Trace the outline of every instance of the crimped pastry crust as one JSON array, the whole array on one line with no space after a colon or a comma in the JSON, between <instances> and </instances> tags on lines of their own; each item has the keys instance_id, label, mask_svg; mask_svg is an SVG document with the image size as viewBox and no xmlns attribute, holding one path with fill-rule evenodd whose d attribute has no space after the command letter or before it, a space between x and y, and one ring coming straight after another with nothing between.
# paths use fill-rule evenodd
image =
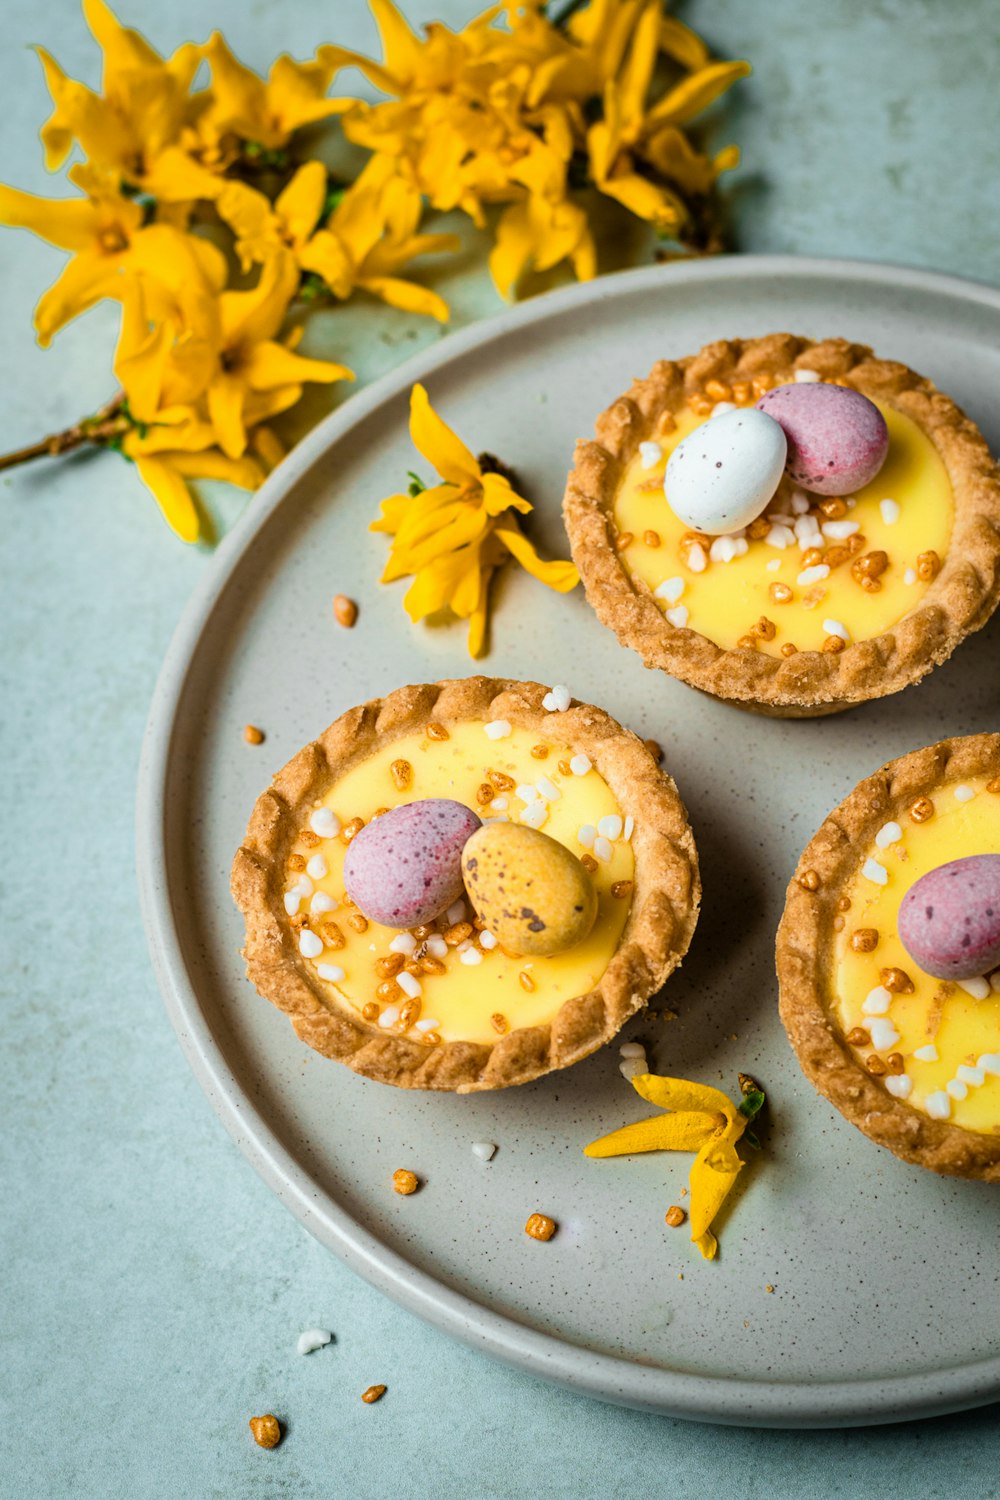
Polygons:
<instances>
[{"instance_id":1,"label":"crimped pastry crust","mask_svg":"<svg viewBox=\"0 0 1000 1500\"><path fill-rule=\"evenodd\" d=\"M755 339L718 341L687 360L657 362L647 379L637 381L596 420L596 441L578 442L563 501L564 521L588 599L600 619L651 668L660 669L704 691L748 709L778 717L809 717L830 713L901 690L947 659L961 640L986 622L1000 599L1000 474L980 431L949 397L903 364L874 358L871 349L836 338L818 342L785 333ZM839 654L804 650L784 660L747 648L723 649L691 628L676 628L667 621L645 582L629 575L614 546L613 504L625 467L642 441L655 436L661 416L678 411L712 379L730 383L764 373L789 382L800 367L838 380L907 414L930 437L946 466L955 496L955 524L941 571L912 611L881 636L851 643Z\"/></svg>"},{"instance_id":2,"label":"crimped pastry crust","mask_svg":"<svg viewBox=\"0 0 1000 1500\"><path fill-rule=\"evenodd\" d=\"M700 888L696 848L686 812L671 778L658 768L642 741L599 708L574 702L566 712L550 714L540 706L547 689L536 683L475 677L402 688L348 711L286 765L258 799L232 869L231 893L246 919L246 972L261 994L287 1013L301 1040L364 1076L401 1087L470 1092L519 1084L582 1059L611 1038L663 983L687 952L698 916ZM458 1041L429 1047L377 1028L330 1004L296 949L282 904L287 854L316 799L377 747L424 728L430 722L488 721L503 718L545 740L558 739L587 754L614 794L623 814L633 814L634 893L632 907L617 949L596 988L564 1003L548 1026L516 1029L490 1045Z\"/></svg>"},{"instance_id":3,"label":"crimped pastry crust","mask_svg":"<svg viewBox=\"0 0 1000 1500\"><path fill-rule=\"evenodd\" d=\"M804 851L788 889L776 947L780 1015L809 1082L870 1138L905 1159L944 1174L1000 1182L1000 1134L992 1138L931 1117L887 1093L857 1062L828 1006L828 977L831 971L837 898L860 864L859 850L869 846L879 828L889 820L905 821L906 810L918 796L933 794L944 782L1000 772L1000 733L946 740L896 759L859 784L827 819ZM821 883L814 892L800 884L800 876L813 870Z\"/></svg>"}]
</instances>

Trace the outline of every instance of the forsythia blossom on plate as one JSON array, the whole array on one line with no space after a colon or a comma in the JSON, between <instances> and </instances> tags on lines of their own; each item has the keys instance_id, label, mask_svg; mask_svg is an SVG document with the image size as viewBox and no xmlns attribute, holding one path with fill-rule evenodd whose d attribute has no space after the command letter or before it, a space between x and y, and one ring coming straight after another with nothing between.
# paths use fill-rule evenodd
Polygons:
<instances>
[{"instance_id":1,"label":"forsythia blossom on plate","mask_svg":"<svg viewBox=\"0 0 1000 1500\"><path fill-rule=\"evenodd\" d=\"M644 1073L631 1080L640 1097L669 1112L626 1126L586 1146L587 1157L600 1158L656 1150L697 1151L690 1173L690 1209L691 1239L706 1260L715 1258L719 1245L710 1228L744 1165L734 1148L764 1104L764 1095L750 1079L741 1075L742 1103L735 1107L724 1093L710 1086ZM746 1138L756 1145L754 1136Z\"/></svg>"},{"instance_id":2,"label":"forsythia blossom on plate","mask_svg":"<svg viewBox=\"0 0 1000 1500\"><path fill-rule=\"evenodd\" d=\"M437 470L441 482L428 488L415 478L408 494L397 494L382 502L382 516L369 529L390 534L394 539L381 582L387 583L411 575L414 580L404 598L404 606L414 622L445 610L469 622L468 649L474 659L485 652L490 586L492 574L510 555L535 577L558 592L569 592L580 579L571 561L543 561L518 526L516 513L529 513L533 506L515 492L508 478L483 454L478 460L432 409L425 387L417 383L411 393L410 434L415 447Z\"/></svg>"},{"instance_id":3,"label":"forsythia blossom on plate","mask_svg":"<svg viewBox=\"0 0 1000 1500\"><path fill-rule=\"evenodd\" d=\"M383 42L380 63L336 45L322 45L308 62L279 56L265 80L234 57L220 33L163 57L138 33L121 24L103 0L81 0L85 18L104 55L100 90L69 77L47 50L37 48L54 109L41 131L46 166L54 172L77 152L68 174L77 196L45 198L0 185L0 223L28 229L68 253L67 264L34 311L38 340L45 346L67 322L103 299L121 304L123 321L114 368L122 390L99 414L0 460L0 468L88 443L115 447L135 462L174 530L187 541L200 535L200 516L187 480L222 477L252 490L284 452L271 420L297 403L305 385L353 379L344 365L295 353L307 309L365 292L398 309L447 322L448 304L408 270L416 258L460 249L456 235L422 231L426 214L456 209L495 234L489 269L502 295L512 294L526 273L568 263L579 278L596 274L598 255L589 211L595 191L680 243L702 250L716 245L711 195L717 176L739 159L734 147L706 156L686 133L691 119L749 69L747 63L713 61L700 38L664 12L663 0L529 0L490 8L457 33L435 21L415 33L390 0L368 0ZM370 155L354 182L343 182L309 154L300 132L325 122ZM385 98L375 103L328 95L340 70L358 66ZM481 556L496 557L495 530Z\"/></svg>"}]
</instances>

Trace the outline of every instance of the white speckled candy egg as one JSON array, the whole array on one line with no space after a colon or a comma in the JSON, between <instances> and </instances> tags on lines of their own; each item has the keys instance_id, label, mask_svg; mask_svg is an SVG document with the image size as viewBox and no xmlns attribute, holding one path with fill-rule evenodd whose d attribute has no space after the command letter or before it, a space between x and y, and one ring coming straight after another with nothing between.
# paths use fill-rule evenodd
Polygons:
<instances>
[{"instance_id":1,"label":"white speckled candy egg","mask_svg":"<svg viewBox=\"0 0 1000 1500\"><path fill-rule=\"evenodd\" d=\"M754 408L737 408L699 426L672 451L666 469L664 488L669 505L680 520L691 529L711 536L741 531L762 513L778 487L786 463L787 445L785 435L779 423Z\"/></svg>"}]
</instances>

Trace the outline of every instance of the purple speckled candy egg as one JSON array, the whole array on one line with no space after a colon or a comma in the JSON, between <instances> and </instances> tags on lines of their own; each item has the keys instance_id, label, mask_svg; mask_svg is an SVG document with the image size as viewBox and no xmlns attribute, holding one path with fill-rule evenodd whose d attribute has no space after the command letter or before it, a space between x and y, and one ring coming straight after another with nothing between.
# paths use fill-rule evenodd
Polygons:
<instances>
[{"instance_id":1,"label":"purple speckled candy egg","mask_svg":"<svg viewBox=\"0 0 1000 1500\"><path fill-rule=\"evenodd\" d=\"M1000 964L1000 855L985 854L961 858L939 866L919 879L909 890L901 903L898 921L899 935L908 953L925 973L940 979L965 980L985 974Z\"/></svg>"},{"instance_id":2,"label":"purple speckled candy egg","mask_svg":"<svg viewBox=\"0 0 1000 1500\"><path fill-rule=\"evenodd\" d=\"M787 440L787 471L794 482L810 492L837 497L853 493L875 478L886 459L889 439L885 418L873 402L853 389L820 383L782 384L763 395L756 406L781 425Z\"/></svg>"},{"instance_id":3,"label":"purple speckled candy egg","mask_svg":"<svg viewBox=\"0 0 1000 1500\"><path fill-rule=\"evenodd\" d=\"M461 858L465 842L481 825L481 820L468 806L451 799L431 798L400 805L367 824L350 843L344 861L345 892L369 919L387 927L406 928L432 921L464 894Z\"/></svg>"}]
</instances>

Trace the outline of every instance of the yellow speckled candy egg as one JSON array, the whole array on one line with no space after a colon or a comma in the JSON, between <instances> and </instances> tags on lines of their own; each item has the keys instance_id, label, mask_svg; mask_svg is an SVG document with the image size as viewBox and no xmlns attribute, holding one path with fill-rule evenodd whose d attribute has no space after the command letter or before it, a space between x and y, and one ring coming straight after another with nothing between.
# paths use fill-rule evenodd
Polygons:
<instances>
[{"instance_id":1,"label":"yellow speckled candy egg","mask_svg":"<svg viewBox=\"0 0 1000 1500\"><path fill-rule=\"evenodd\" d=\"M594 924L599 906L595 889L587 870L564 845L542 832L526 826L500 822L483 825L466 842L461 859L466 888L475 911L505 950L521 955L550 955L561 952L586 939Z\"/></svg>"}]
</instances>

